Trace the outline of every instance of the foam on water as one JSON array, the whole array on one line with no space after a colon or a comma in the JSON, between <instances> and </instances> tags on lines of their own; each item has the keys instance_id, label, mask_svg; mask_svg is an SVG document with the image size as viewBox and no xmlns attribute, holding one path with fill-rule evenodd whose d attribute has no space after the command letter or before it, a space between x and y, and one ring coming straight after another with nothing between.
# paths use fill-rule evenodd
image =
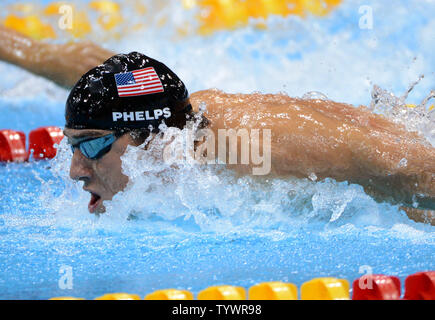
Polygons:
<instances>
[{"instance_id":1,"label":"foam on water","mask_svg":"<svg viewBox=\"0 0 435 320\"><path fill-rule=\"evenodd\" d=\"M159 29L155 32L131 34L120 41L109 42L108 46L124 52L138 50L162 60L177 70L193 91L207 88L216 87L231 92L251 92L257 90L263 92L273 92L284 91L293 96L302 96L305 92L315 90L322 92L332 99L357 104L368 104L370 100L370 91L374 83L400 93L421 74L425 74L426 78L414 93L412 99L422 99L432 89L431 85L434 81L432 46L433 41L432 14L434 3L429 1L399 1L394 7L385 2L373 1L346 1L326 18L309 17L305 19L294 17L285 18L273 16L267 21L267 31L259 31L252 26L232 31L223 31L206 38L199 36L175 38L174 29L169 28ZM360 29L358 24L361 17L357 10L363 5L370 5L373 9L374 24L371 30ZM174 25L181 24L186 21L174 20ZM182 10L181 5L171 7L175 10ZM168 41L172 41L171 46L167 46ZM195 68L190 62L195 60Z\"/></svg>"},{"instance_id":2,"label":"foam on water","mask_svg":"<svg viewBox=\"0 0 435 320\"><path fill-rule=\"evenodd\" d=\"M148 149L144 151L143 146L135 147L129 146L122 158L123 173L129 177L129 182L124 191L115 195L112 201L105 201L106 213L98 218L88 216L86 204L89 200L89 194L81 190L81 183L72 183L68 176L71 153L65 141L60 144L58 157L50 162L50 173L54 176L47 181L40 180L44 186L41 201L48 211L56 213L61 224L73 218L84 219L93 223L123 223L131 218L150 221L173 221L189 228L216 233L250 232L257 229L289 231L309 225L315 229L334 228L349 224L359 228L376 227L386 230L401 224L407 225L409 231L431 231L433 227L414 223L396 206L386 203L378 203L365 193L361 186L328 179L323 180L287 178L283 179L268 179L249 176L238 177L221 165L208 165L202 166L189 161L178 162L176 167L162 160L162 154L167 145L167 139L160 135L152 140ZM59 181L64 186L63 193L59 197ZM184 132L180 131L177 138L184 137Z\"/></svg>"}]
</instances>

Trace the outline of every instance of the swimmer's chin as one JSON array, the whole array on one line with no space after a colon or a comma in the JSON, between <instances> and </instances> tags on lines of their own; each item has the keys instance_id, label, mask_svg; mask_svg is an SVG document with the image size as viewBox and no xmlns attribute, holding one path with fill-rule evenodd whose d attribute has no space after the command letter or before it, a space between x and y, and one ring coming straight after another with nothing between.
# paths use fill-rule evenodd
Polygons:
<instances>
[{"instance_id":1,"label":"swimmer's chin","mask_svg":"<svg viewBox=\"0 0 435 320\"><path fill-rule=\"evenodd\" d=\"M102 205L100 206L93 211L89 210L90 213L95 215L98 216L101 214L104 214L106 211L106 207L105 209L104 205Z\"/></svg>"}]
</instances>

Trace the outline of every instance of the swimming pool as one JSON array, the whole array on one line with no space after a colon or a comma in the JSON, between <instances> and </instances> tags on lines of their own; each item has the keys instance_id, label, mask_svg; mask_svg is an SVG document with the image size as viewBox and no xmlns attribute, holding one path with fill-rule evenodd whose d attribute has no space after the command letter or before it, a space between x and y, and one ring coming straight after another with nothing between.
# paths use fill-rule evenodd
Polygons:
<instances>
[{"instance_id":1,"label":"swimming pool","mask_svg":"<svg viewBox=\"0 0 435 320\"><path fill-rule=\"evenodd\" d=\"M358 186L332 180L314 181L307 179L277 179L259 182L247 177L238 179L220 169L197 170L188 166L178 171L170 171L171 184L163 186L152 163L137 160L137 150L131 149L124 158L124 171L131 177L131 185L107 205L108 213L98 218L87 213L88 195L68 179L68 165L72 155L63 141L57 159L23 164L0 164L0 299L42 299L67 295L91 299L108 292L126 292L144 295L158 289L173 287L197 292L211 285L230 284L247 288L262 281L286 281L299 285L315 277L330 276L354 280L370 269L375 273L399 276L402 280L411 273L435 269L435 227L413 222L396 206L386 203L377 203ZM433 90L435 57L432 53L435 34L433 1L401 1L394 7L375 1L345 1L326 17L270 16L266 21L266 29L255 28L252 23L238 29L217 31L207 36L194 33L178 37L174 30L193 14L174 1L159 11L160 17L173 11L178 14L163 27L152 24L144 31L127 33L120 39L107 38L103 44L115 51L141 51L166 63L178 73L192 92L214 86L229 92L285 92L293 96L301 96L310 91L319 91L334 100L370 105L372 85L377 85L400 96L422 74L426 75L409 95L407 102L418 104ZM0 81L0 127L26 131L45 125L63 126L63 106L68 92L3 62L0 69L7 76ZM433 145L435 128L425 117L393 113L386 102L378 111L421 132ZM374 29L360 29L358 25L361 5L373 6ZM64 288L61 283L65 270L72 271L72 287ZM144 179L138 168L146 168L152 173Z\"/></svg>"}]
</instances>

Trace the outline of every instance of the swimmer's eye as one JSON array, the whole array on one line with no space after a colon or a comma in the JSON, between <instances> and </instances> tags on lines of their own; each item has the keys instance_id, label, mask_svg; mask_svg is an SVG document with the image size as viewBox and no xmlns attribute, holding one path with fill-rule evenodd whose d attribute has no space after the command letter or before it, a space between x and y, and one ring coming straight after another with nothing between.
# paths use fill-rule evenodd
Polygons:
<instances>
[{"instance_id":1,"label":"swimmer's eye","mask_svg":"<svg viewBox=\"0 0 435 320\"><path fill-rule=\"evenodd\" d=\"M87 158L92 160L96 160L102 157L111 150L111 146L117 139L120 135L114 134L116 133L112 133L101 137L91 138L85 137L74 143L68 138L68 143L71 144L71 147L73 154L78 147L82 154Z\"/></svg>"}]
</instances>

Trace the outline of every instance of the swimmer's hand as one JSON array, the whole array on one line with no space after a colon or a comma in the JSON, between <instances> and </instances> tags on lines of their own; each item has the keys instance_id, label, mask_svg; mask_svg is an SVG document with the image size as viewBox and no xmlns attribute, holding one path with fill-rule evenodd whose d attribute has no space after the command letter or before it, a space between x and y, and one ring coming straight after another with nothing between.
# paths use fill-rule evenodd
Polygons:
<instances>
[{"instance_id":1,"label":"swimmer's hand","mask_svg":"<svg viewBox=\"0 0 435 320\"><path fill-rule=\"evenodd\" d=\"M113 55L114 53L90 42L83 42L60 44L52 44L36 41L6 27L0 26L0 60L14 64L36 74L44 77L66 88L71 88L80 78L83 74L92 68L102 63Z\"/></svg>"}]
</instances>

